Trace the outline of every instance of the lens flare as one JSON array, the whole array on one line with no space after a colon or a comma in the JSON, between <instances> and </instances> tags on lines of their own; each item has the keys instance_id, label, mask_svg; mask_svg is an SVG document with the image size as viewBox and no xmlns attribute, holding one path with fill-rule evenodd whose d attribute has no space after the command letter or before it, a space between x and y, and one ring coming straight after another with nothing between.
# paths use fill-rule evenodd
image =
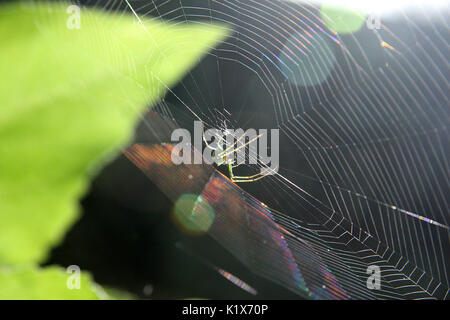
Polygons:
<instances>
[{"instance_id":1,"label":"lens flare","mask_svg":"<svg viewBox=\"0 0 450 320\"><path fill-rule=\"evenodd\" d=\"M191 235L200 235L206 233L214 222L215 215L214 211L207 201L204 200L201 195L189 194L182 194L175 203L172 213L172 216L176 225L183 231Z\"/></svg>"}]
</instances>

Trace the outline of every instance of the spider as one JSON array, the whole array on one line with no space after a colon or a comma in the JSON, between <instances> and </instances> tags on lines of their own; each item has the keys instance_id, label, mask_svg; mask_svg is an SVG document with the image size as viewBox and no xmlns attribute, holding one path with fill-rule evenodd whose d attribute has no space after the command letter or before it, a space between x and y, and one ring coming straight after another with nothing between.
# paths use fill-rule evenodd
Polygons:
<instances>
[{"instance_id":1,"label":"spider","mask_svg":"<svg viewBox=\"0 0 450 320\"><path fill-rule=\"evenodd\" d=\"M259 173L249 176L238 176L233 174L233 169L241 165L239 164L235 164L234 153L241 148L242 148L254 141L258 139L262 136L261 134L252 139L236 148L237 145L240 141L245 135L240 136L235 143L228 147L224 150L210 146L205 137L204 130L204 125L202 120L202 138L207 148L211 149L214 153L219 150L221 151L215 158L220 160L216 162L217 166L226 165L228 166L229 177L232 182L236 183L253 182L261 179L275 172L276 168L269 170L264 173ZM225 132L227 132L226 124L224 121L225 127ZM232 157L228 157L231 153ZM222 136L219 138L223 140Z\"/></svg>"}]
</instances>

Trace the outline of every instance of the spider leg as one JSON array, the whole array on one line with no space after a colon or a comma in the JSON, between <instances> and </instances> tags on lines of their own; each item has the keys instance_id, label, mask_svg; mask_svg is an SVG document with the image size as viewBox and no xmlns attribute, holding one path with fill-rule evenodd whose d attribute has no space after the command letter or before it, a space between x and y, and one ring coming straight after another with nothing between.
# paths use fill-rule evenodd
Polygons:
<instances>
[{"instance_id":1,"label":"spider leg","mask_svg":"<svg viewBox=\"0 0 450 320\"><path fill-rule=\"evenodd\" d=\"M246 135L241 135L236 142L227 148L222 152L221 151L220 156L225 156L225 157L248 145L252 142L258 139L263 135L261 134L259 135L245 143L238 147L229 151L232 148Z\"/></svg>"},{"instance_id":2,"label":"spider leg","mask_svg":"<svg viewBox=\"0 0 450 320\"><path fill-rule=\"evenodd\" d=\"M217 148L211 147L207 141L206 140L204 132L204 126L203 121L201 121L202 125L202 138L204 142L206 145L206 147L210 149L215 151L219 149Z\"/></svg>"},{"instance_id":3,"label":"spider leg","mask_svg":"<svg viewBox=\"0 0 450 320\"><path fill-rule=\"evenodd\" d=\"M230 177L230 178L233 182L234 177L233 170L233 166L232 164L228 164L229 173Z\"/></svg>"},{"instance_id":4,"label":"spider leg","mask_svg":"<svg viewBox=\"0 0 450 320\"><path fill-rule=\"evenodd\" d=\"M258 173L254 175L250 176L234 176L230 179L234 182L239 183L248 182L252 182L257 181L269 175L277 169L278 168L273 168L275 169L272 169L263 174L262 173Z\"/></svg>"}]
</instances>

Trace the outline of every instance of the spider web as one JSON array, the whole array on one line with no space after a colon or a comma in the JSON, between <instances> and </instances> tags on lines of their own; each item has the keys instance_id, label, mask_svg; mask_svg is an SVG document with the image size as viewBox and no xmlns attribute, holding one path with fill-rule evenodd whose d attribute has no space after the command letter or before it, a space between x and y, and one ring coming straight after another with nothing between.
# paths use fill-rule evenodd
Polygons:
<instances>
[{"instance_id":1,"label":"spider web","mask_svg":"<svg viewBox=\"0 0 450 320\"><path fill-rule=\"evenodd\" d=\"M97 5L107 10L133 14L139 19L145 18L182 24L187 22L200 24L225 23L233 30L231 36L213 50L153 109L176 127L191 127L193 120L201 120L209 127L220 127L224 120L235 128L280 128L280 167L278 173L239 188L213 168L202 168L200 194L212 204L218 216L209 233L253 271L279 283L302 296L329 299L408 298L447 298L449 285L448 170L448 59L449 51L448 2L415 3L413 7L400 6L393 12L380 12L380 29L369 28L365 21L355 32L344 33L332 28L335 17L327 15L319 3L291 1L255 1L249 0L209 1L86 1L86 5ZM175 201L184 190L179 189L190 169L179 168L178 184L165 181L161 188ZM378 265L383 273L381 290L369 290L366 286L368 265ZM230 201L214 202L224 192L241 205L239 209L230 205ZM131 149L136 163L149 163L149 156ZM260 166L242 166L240 176L260 172ZM167 135L159 134L153 143L169 142ZM147 122L147 129L154 133L158 120ZM150 152L164 157L164 150Z\"/></svg>"}]
</instances>

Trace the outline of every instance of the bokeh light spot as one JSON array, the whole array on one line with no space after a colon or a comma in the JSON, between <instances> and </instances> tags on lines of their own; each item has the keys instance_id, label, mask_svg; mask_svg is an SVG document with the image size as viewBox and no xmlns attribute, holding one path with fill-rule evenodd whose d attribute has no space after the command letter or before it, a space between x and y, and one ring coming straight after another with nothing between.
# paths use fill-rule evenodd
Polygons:
<instances>
[{"instance_id":1,"label":"bokeh light spot","mask_svg":"<svg viewBox=\"0 0 450 320\"><path fill-rule=\"evenodd\" d=\"M298 34L290 37L286 42L283 50L281 54L281 60L280 67L291 83L297 86L313 86L323 83L329 76L333 70L336 59L334 52L329 41L325 38L321 36L315 36L307 45L305 49L300 46L304 41L301 36Z\"/></svg>"},{"instance_id":2,"label":"bokeh light spot","mask_svg":"<svg viewBox=\"0 0 450 320\"><path fill-rule=\"evenodd\" d=\"M201 235L208 231L214 221L215 215L214 211L207 201L202 198L201 195L189 194L182 194L175 203L172 213L176 225L184 232L191 235Z\"/></svg>"}]
</instances>

